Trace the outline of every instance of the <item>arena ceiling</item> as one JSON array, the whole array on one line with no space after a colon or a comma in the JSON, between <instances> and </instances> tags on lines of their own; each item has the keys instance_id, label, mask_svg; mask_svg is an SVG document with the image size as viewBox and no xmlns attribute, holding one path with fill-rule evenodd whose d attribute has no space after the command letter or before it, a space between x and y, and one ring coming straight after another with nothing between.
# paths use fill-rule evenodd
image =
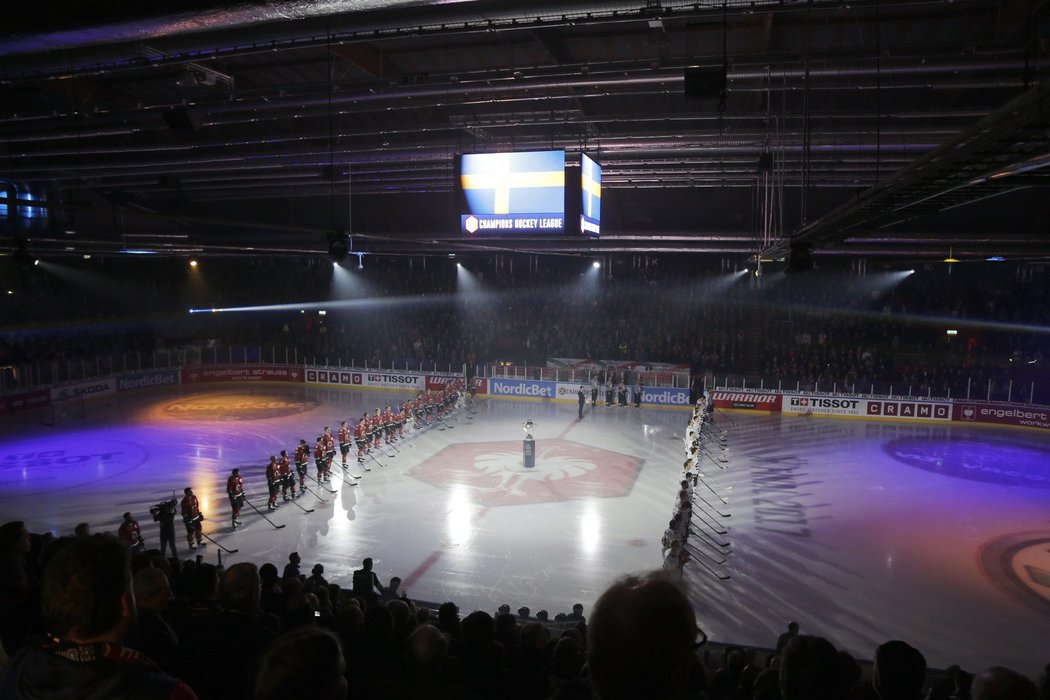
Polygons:
<instances>
[{"instance_id":1,"label":"arena ceiling","mask_svg":"<svg viewBox=\"0 0 1050 700\"><path fill-rule=\"evenodd\" d=\"M582 2L343 0L224 4L197 1L135 3L107 0L79 10L66 3L22 3L9 9L0 36L0 178L45 193L51 221L44 227L9 226L0 246L11 251L24 233L40 255L149 250L170 254L271 252L289 254L325 252L329 235L352 234L354 249L378 253L444 253L473 248L549 253L705 253L735 259L784 256L791 242L811 247L815 254L919 259L1050 256L1047 209L1050 124L1047 78L1050 15L1047 0L672 1ZM603 166L603 235L597 240L568 236L533 239L465 240L457 231L453 158L463 152L552 149L591 153ZM701 85L686 94L685 74L698 66Z\"/></svg>"}]
</instances>

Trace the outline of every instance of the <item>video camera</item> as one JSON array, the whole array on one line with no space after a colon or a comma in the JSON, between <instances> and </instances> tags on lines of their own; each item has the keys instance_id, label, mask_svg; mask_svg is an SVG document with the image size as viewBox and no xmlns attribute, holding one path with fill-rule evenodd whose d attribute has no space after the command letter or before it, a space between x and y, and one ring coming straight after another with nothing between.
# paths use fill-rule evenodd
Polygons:
<instances>
[{"instance_id":1,"label":"video camera","mask_svg":"<svg viewBox=\"0 0 1050 700\"><path fill-rule=\"evenodd\" d=\"M177 499L173 499L159 503L149 508L150 514L155 522L160 522L173 519L176 513Z\"/></svg>"}]
</instances>

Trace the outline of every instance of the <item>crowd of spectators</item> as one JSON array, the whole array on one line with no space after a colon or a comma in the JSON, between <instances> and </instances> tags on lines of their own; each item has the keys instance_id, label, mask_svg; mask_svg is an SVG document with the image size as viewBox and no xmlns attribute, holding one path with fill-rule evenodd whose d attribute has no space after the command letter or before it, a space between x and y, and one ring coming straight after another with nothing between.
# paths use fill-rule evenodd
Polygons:
<instances>
[{"instance_id":1,"label":"crowd of spectators","mask_svg":"<svg viewBox=\"0 0 1050 700\"><path fill-rule=\"evenodd\" d=\"M134 354L133 367L159 349L204 344L271 348L270 353L337 362L387 366L429 360L444 363L507 361L535 366L552 357L688 364L694 372L803 385L812 390L848 389L863 393L892 384L918 393L959 394L969 386L974 396L1030 400L1031 382L1042 378L1047 335L1038 331L1050 321L1045 275L1016 276L1003 267L920 270L914 274L879 272L863 276L821 269L798 276L663 272L657 268L609 279L599 270L584 271L578 260L558 261L524 272L496 271L480 263L461 281L449 260L416 258L369 261L365 269L335 270L327 260L305 259L209 259L193 270L180 260L49 263L17 275L12 294L0 294L0 366L78 361L116 352ZM290 305L270 311L188 314L186 309L276 305Z\"/></svg>"},{"instance_id":2,"label":"crowd of spectators","mask_svg":"<svg viewBox=\"0 0 1050 700\"><path fill-rule=\"evenodd\" d=\"M585 619L580 605L554 626L522 607L515 616L506 604L493 614L477 610L463 617L453 602L436 609L414 603L394 586L382 587L367 560L348 588L325 580L316 566L310 578L299 573L300 557L292 554L281 576L275 564L238 563L224 569L198 560L167 560L155 551L132 555L115 536L98 534L58 539L31 537L19 521L1 526L3 645L0 649L0 699L85 698L209 699L482 698L769 700L1048 700L1050 689L1006 668L991 668L973 676L956 667L932 676L920 651L900 640L889 641L872 650L874 663L868 675L853 658L824 638L801 635L795 622L768 652L726 646L719 655L703 648L707 638L680 586L662 573L626 577L611 584Z\"/></svg>"}]
</instances>

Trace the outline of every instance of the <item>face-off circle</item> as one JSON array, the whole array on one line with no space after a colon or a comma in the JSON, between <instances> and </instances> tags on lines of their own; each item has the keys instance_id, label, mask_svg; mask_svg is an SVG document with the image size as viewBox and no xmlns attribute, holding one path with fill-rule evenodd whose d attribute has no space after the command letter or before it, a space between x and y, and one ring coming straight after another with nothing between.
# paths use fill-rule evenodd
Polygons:
<instances>
[{"instance_id":1,"label":"face-off circle","mask_svg":"<svg viewBox=\"0 0 1050 700\"><path fill-rule=\"evenodd\" d=\"M78 440L74 433L52 440L35 440L7 445L0 454L0 494L14 496L24 496L42 492L76 488L120 475L137 468L145 462L148 455L144 448L134 443L111 440Z\"/></svg>"},{"instance_id":2,"label":"face-off circle","mask_svg":"<svg viewBox=\"0 0 1050 700\"><path fill-rule=\"evenodd\" d=\"M979 556L979 563L986 575L1001 589L1012 597L1034 609L1050 615L1050 531L1036 531L1011 534L995 540L983 547Z\"/></svg>"},{"instance_id":3,"label":"face-off circle","mask_svg":"<svg viewBox=\"0 0 1050 700\"><path fill-rule=\"evenodd\" d=\"M450 445L412 469L408 474L421 481L438 487L467 486L474 501L489 507L563 501L588 497L605 498L625 496L630 492L642 464L641 460L632 456L559 438L537 441L536 467L525 469L522 463L522 445L521 441L485 442Z\"/></svg>"},{"instance_id":4,"label":"face-off circle","mask_svg":"<svg viewBox=\"0 0 1050 700\"><path fill-rule=\"evenodd\" d=\"M887 441L883 449L896 460L910 466L950 477L1003 485L1050 488L1050 457L1045 443L1027 442L1022 439L1008 442L1001 439L984 440L952 439L937 439L925 437L905 437Z\"/></svg>"}]
</instances>

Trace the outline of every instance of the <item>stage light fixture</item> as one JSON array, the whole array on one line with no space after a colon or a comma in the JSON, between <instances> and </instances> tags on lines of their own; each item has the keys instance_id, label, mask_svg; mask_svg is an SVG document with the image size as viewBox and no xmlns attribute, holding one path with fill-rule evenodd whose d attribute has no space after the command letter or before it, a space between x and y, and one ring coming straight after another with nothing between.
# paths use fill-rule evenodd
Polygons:
<instances>
[{"instance_id":1,"label":"stage light fixture","mask_svg":"<svg viewBox=\"0 0 1050 700\"><path fill-rule=\"evenodd\" d=\"M787 274L796 274L813 270L814 266L811 251L809 244L802 242L794 242L790 244L790 249L786 267L784 271Z\"/></svg>"},{"instance_id":2,"label":"stage light fixture","mask_svg":"<svg viewBox=\"0 0 1050 700\"><path fill-rule=\"evenodd\" d=\"M328 254L334 263L339 263L345 261L349 254L349 248L347 236L344 232L335 232L327 234L328 245Z\"/></svg>"},{"instance_id":3,"label":"stage light fixture","mask_svg":"<svg viewBox=\"0 0 1050 700\"><path fill-rule=\"evenodd\" d=\"M592 267L596 269L598 269L602 266L601 265L599 261L595 261L592 263Z\"/></svg>"},{"instance_id":4,"label":"stage light fixture","mask_svg":"<svg viewBox=\"0 0 1050 700\"><path fill-rule=\"evenodd\" d=\"M189 262L189 266L194 269L196 269L198 265L198 264L197 260L193 259L192 258Z\"/></svg>"}]
</instances>

